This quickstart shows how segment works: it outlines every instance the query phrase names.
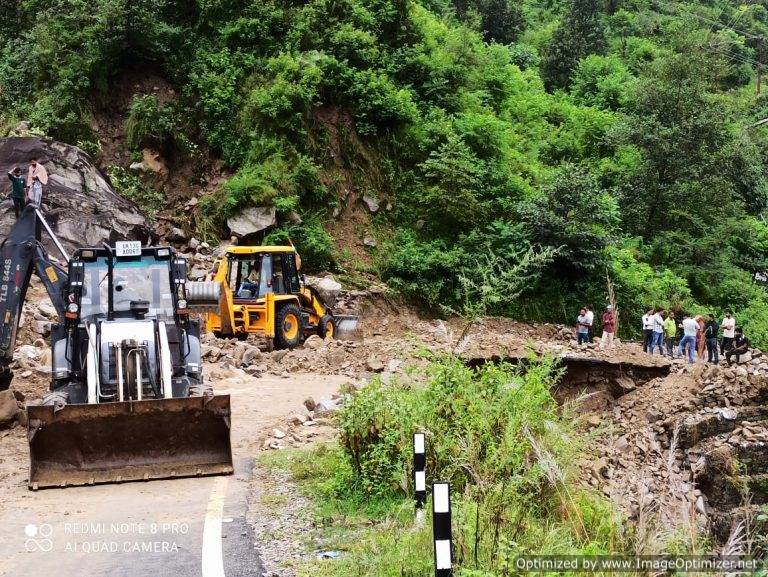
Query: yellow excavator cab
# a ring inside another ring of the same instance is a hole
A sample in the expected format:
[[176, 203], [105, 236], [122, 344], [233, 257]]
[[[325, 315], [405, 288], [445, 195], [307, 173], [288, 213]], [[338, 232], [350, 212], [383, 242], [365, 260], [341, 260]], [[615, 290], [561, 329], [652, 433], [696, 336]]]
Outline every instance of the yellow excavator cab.
[[334, 315], [315, 290], [307, 285], [299, 271], [301, 265], [299, 256], [294, 246], [234, 246], [226, 249], [225, 253], [215, 264], [208, 282], [189, 283], [188, 296], [190, 307], [204, 312], [206, 330], [219, 336], [243, 338], [250, 334], [262, 335], [272, 340], [276, 348], [293, 348], [301, 343], [304, 337], [315, 333], [321, 337], [337, 337], [340, 324], [353, 331], [356, 325], [356, 317]]

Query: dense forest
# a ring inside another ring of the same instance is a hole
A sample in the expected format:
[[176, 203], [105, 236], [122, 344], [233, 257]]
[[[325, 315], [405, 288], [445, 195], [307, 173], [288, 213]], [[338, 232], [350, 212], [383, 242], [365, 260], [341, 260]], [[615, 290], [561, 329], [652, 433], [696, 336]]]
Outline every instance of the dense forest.
[[[762, 218], [768, 202], [766, 175], [768, 96], [760, 92], [758, 77], [768, 25], [768, 2], [605, 0], [263, 0], [44, 0], [4, 1], [0, 14], [0, 127], [6, 134], [22, 119], [35, 131], [98, 152], [99, 142], [92, 123], [93, 110], [110, 97], [115, 81], [128, 71], [150, 71], [171, 83], [178, 98], [162, 103], [151, 94], [134, 95], [125, 121], [126, 143], [136, 151], [149, 144], [177, 162], [196, 157], [220, 159], [233, 176], [202, 200], [195, 224], [200, 233], [212, 237], [225, 231], [225, 218], [245, 206], [273, 204], [282, 220], [269, 239], [293, 238], [310, 266], [352, 276], [359, 271], [378, 275], [401, 294], [429, 308], [461, 310], [489, 290], [498, 292], [484, 311], [535, 320], [572, 320], [580, 303], [606, 304], [606, 277], [613, 279], [629, 332], [643, 305], [660, 305], [701, 312], [734, 310], [753, 340], [768, 345], [768, 297], [757, 279], [768, 269], [768, 227]], [[334, 219], [343, 218], [346, 195], [376, 197], [382, 207], [364, 227], [376, 240], [365, 263], [352, 258], [332, 233]]]

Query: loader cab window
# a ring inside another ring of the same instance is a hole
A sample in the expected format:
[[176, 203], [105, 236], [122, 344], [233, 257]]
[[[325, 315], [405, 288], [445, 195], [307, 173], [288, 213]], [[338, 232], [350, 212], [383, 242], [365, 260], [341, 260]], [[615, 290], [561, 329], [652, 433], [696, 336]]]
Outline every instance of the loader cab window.
[[272, 255], [272, 289], [275, 294], [286, 294], [286, 281], [282, 259], [282, 254]]
[[260, 293], [261, 267], [260, 261], [239, 261], [238, 287], [236, 294], [237, 298], [242, 299], [253, 299], [258, 298]]
[[237, 260], [234, 259], [230, 261], [229, 273], [229, 285], [236, 299], [241, 300], [255, 300], [261, 298], [270, 290], [268, 281], [271, 275], [271, 266], [268, 258], [263, 258], [262, 255], [255, 255], [247, 259]]
[[[152, 256], [143, 256], [139, 258], [125, 261], [115, 260], [113, 273], [114, 307], [115, 313], [130, 312], [130, 301], [145, 300], [149, 302], [148, 316], [172, 318], [174, 314], [173, 298], [170, 283], [169, 260], [157, 260]], [[99, 257], [93, 261], [84, 263], [84, 278], [81, 302], [81, 316], [84, 318], [101, 316], [106, 317], [108, 313], [108, 272], [107, 257]]]
[[293, 254], [277, 253], [265, 253], [263, 254], [250, 256], [246, 259], [230, 261], [229, 278], [229, 285], [237, 300], [255, 300], [264, 297], [266, 293], [285, 294], [290, 294], [297, 291], [299, 287], [298, 278]]

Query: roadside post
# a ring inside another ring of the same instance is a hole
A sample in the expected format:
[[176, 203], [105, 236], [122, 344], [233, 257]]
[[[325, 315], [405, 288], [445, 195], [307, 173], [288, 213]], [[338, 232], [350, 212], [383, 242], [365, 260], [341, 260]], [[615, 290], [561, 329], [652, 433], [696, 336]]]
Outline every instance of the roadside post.
[[414, 456], [413, 460], [415, 500], [415, 505], [417, 512], [417, 516], [422, 511], [426, 501], [426, 484], [425, 469], [426, 465], [425, 444], [425, 433], [415, 433], [413, 436], [413, 450]]
[[432, 484], [433, 506], [433, 534], [435, 558], [435, 577], [452, 577], [452, 543], [451, 522], [450, 489], [449, 482], [438, 482]]

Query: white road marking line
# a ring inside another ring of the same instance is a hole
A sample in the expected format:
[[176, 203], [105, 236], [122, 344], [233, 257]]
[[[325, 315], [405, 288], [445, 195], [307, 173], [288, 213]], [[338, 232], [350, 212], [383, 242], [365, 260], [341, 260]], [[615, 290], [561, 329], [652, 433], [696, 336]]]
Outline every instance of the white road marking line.
[[224, 503], [229, 477], [217, 477], [214, 481], [206, 511], [203, 534], [202, 555], [202, 577], [225, 577], [222, 546], [222, 522]]

